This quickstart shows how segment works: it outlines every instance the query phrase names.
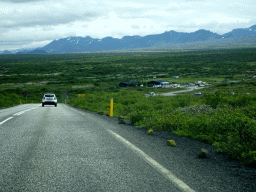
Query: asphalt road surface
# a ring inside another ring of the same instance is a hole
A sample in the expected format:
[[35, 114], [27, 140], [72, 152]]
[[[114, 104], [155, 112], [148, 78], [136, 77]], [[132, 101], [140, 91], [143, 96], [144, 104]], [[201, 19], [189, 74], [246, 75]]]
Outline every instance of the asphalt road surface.
[[177, 96], [177, 94], [184, 92], [188, 92], [197, 90], [205, 88], [205, 87], [191, 86], [192, 87], [187, 87], [187, 89], [178, 91], [165, 93], [161, 93], [161, 95], [166, 96]]
[[[171, 96], [177, 96], [179, 93], [184, 92], [189, 92], [205, 88], [205, 87], [192, 86], [190, 87], [181, 86], [181, 88], [187, 88], [184, 90], [179, 90], [179, 88], [177, 88], [175, 89], [179, 91], [177, 91], [169, 92], [157, 94], [155, 94], [156, 97], [156, 95]], [[151, 96], [149, 94], [145, 94], [146, 98], [147, 97]], [[161, 89], [160, 87], [159, 89]], [[172, 87], [171, 89], [173, 89]]]
[[256, 190], [250, 184], [251, 180], [246, 183], [237, 181], [236, 176], [218, 166], [218, 159], [205, 160], [197, 158], [189, 142], [195, 142], [194, 146], [201, 143], [184, 138], [175, 138], [179, 147], [166, 146], [166, 139], [155, 136], [146, 135], [144, 131], [131, 126], [118, 124], [115, 117], [111, 118], [71, 107], [65, 104], [58, 104], [58, 107], [50, 106], [43, 107], [39, 104], [27, 104], [0, 110], [0, 192], [33, 191], [40, 191], [44, 192], [51, 191], [105, 191], [132, 191], [136, 192], [149, 191], [155, 192], [168, 191], [174, 192], [185, 191], [209, 192], [214, 191], [252, 191]]

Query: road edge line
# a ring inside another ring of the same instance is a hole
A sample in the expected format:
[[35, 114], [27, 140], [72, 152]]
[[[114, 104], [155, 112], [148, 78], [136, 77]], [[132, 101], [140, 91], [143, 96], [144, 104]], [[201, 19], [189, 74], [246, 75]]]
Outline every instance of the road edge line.
[[195, 192], [194, 190], [190, 188], [190, 187], [164, 167], [144, 152], [125, 139], [116, 133], [108, 129], [106, 130], [113, 135], [119, 140], [141, 156], [144, 160], [159, 172], [163, 175], [180, 189], [185, 192]]

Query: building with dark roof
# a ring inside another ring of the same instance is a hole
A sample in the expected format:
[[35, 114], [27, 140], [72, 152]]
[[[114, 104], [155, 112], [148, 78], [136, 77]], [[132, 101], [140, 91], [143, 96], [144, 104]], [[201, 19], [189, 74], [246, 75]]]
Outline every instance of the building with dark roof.
[[151, 81], [147, 83], [149, 87], [151, 87], [155, 85], [169, 85], [170, 83], [168, 81], [164, 80], [153, 80], [155, 81]]
[[138, 82], [133, 80], [129, 81], [127, 81], [119, 83], [119, 86], [122, 87], [126, 87], [131, 86], [135, 84], [138, 84]]

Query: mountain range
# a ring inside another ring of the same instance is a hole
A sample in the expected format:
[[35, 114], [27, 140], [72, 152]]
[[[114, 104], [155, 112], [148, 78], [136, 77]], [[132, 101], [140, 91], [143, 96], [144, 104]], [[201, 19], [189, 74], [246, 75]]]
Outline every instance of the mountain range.
[[150, 50], [155, 49], [153, 50], [161, 49], [159, 50], [178, 49], [209, 48], [225, 47], [240, 46], [246, 47], [251, 46], [255, 47], [256, 43], [256, 25], [254, 25], [249, 28], [241, 28], [235, 29], [230, 32], [220, 35], [207, 30], [202, 29], [192, 33], [178, 32], [172, 30], [160, 34], [148, 35], [143, 37], [139, 36], [125, 36], [121, 39], [110, 37], [106, 37], [101, 39], [93, 38], [88, 36], [84, 37], [71, 37], [55, 40], [43, 47], [33, 50], [25, 51], [21, 51], [18, 53], [63, 53], [82, 52], [101, 51], [120, 50], [145, 49]]

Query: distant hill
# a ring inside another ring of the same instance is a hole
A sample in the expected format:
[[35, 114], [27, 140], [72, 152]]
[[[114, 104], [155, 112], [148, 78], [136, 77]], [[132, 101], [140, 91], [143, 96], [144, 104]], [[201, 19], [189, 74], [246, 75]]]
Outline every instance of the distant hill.
[[36, 49], [32, 51], [26, 50], [24, 50], [16, 52], [16, 54], [37, 54], [48, 53], [44, 50], [38, 49]]
[[12, 52], [7, 50], [5, 50], [0, 53], [2, 54], [12, 54]]
[[[223, 35], [220, 35], [207, 30], [202, 29], [192, 33], [178, 32], [171, 30], [160, 34], [148, 35], [143, 37], [139, 36], [125, 36], [121, 39], [110, 37], [106, 37], [102, 39], [92, 38], [88, 36], [84, 37], [71, 37], [55, 40], [43, 47], [38, 48], [34, 50], [29, 49], [23, 50], [16, 50], [17, 54], [26, 53], [61, 53], [84, 52], [119, 50], [160, 50], [183, 49], [218, 48], [222, 48], [226, 47], [230, 48], [237, 47], [256, 47], [256, 25], [254, 25], [249, 28], [241, 28], [235, 29]], [[7, 50], [2, 53], [9, 53]]]
[[33, 54], [37, 53], [41, 53], [39, 54], [44, 53], [48, 53], [44, 50], [41, 50], [37, 49], [29, 52], [27, 52]]
[[121, 39], [114, 38], [110, 37], [106, 37], [102, 39], [97, 39], [89, 37], [71, 37], [55, 40], [40, 49], [42, 49], [49, 53], [63, 53], [78, 52], [101, 51], [113, 50], [136, 49], [150, 48], [155, 49], [163, 48], [165, 49], [179, 47], [188, 48], [213, 47], [233, 46], [237, 45], [238, 46], [242, 45], [246, 46], [253, 43], [256, 44], [256, 25], [249, 28], [239, 29], [235, 29], [223, 35], [220, 35], [207, 30], [202, 29], [195, 32], [189, 33], [170, 31], [165, 32], [161, 34], [149, 35], [144, 37], [138, 36], [125, 36]]
[[256, 25], [254, 25], [249, 28], [241, 28], [235, 29], [230, 32], [229, 32], [224, 35], [226, 38], [231, 37], [237, 37], [241, 36], [239, 37], [244, 36], [242, 37], [247, 36], [247, 37], [254, 36], [256, 35]]
[[106, 37], [102, 39], [95, 39], [88, 36], [86, 37], [70, 37], [53, 41], [49, 44], [41, 48], [49, 53], [58, 53], [77, 52], [98, 51], [111, 50], [130, 49], [147, 48], [151, 48], [168, 46], [201, 41], [205, 41], [211, 39], [221, 39], [221, 36], [215, 33], [208, 31], [204, 30], [200, 30], [193, 33], [182, 33], [171, 31], [160, 34], [153, 35], [149, 35], [144, 37], [136, 36], [125, 36], [121, 39], [114, 38], [110, 37]]

